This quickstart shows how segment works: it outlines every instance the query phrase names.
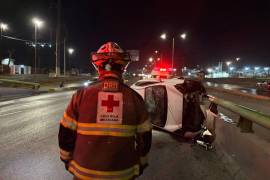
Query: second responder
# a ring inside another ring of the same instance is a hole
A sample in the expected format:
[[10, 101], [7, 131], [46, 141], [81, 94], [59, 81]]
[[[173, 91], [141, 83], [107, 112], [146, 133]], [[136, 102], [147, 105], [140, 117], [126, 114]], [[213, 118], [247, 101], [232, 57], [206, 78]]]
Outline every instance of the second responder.
[[150, 150], [152, 134], [151, 133], [151, 123], [148, 117], [143, 99], [137, 93], [122, 82], [122, 73], [130, 61], [129, 53], [124, 52], [115, 42], [108, 42], [100, 47], [98, 51], [92, 54], [92, 62], [98, 70], [99, 76], [99, 80], [88, 87], [77, 91], [73, 96], [60, 122], [59, 138], [60, 154], [60, 158], [65, 164], [67, 170], [73, 174], [75, 179], [133, 179], [140, 175], [148, 164], [147, 161], [147, 155]]

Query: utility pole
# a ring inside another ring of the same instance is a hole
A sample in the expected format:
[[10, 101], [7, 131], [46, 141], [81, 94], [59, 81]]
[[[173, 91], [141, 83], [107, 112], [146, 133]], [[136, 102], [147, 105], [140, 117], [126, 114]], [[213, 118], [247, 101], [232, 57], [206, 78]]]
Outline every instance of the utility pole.
[[60, 74], [60, 46], [61, 48], [60, 44], [61, 36], [60, 38], [61, 24], [61, 0], [58, 0], [57, 3], [57, 17], [56, 34], [56, 51], [55, 56], [56, 54], [55, 70], [55, 76], [59, 76]]
[[34, 57], [34, 66], [35, 70], [34, 68], [34, 73], [37, 74], [36, 69], [37, 71], [37, 24], [34, 25], [35, 29], [35, 36], [34, 34], [35, 38], [34, 36], [35, 40], [35, 44], [34, 48], [35, 52]]
[[64, 77], [66, 74], [66, 36], [64, 39]]

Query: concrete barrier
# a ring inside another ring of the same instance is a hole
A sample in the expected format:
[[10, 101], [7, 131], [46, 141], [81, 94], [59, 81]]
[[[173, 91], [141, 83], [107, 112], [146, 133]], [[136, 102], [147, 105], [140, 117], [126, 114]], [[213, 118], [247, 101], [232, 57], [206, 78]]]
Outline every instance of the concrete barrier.
[[51, 93], [56, 92], [67, 91], [76, 90], [80, 88], [82, 88], [82, 86], [73, 86], [75, 87], [70, 87], [56, 88], [52, 88], [48, 89], [48, 92]]
[[21, 87], [34, 89], [38, 89], [40, 88], [40, 84], [38, 83], [27, 82], [14, 80], [6, 79], [0, 79], [1, 84], [13, 87]]

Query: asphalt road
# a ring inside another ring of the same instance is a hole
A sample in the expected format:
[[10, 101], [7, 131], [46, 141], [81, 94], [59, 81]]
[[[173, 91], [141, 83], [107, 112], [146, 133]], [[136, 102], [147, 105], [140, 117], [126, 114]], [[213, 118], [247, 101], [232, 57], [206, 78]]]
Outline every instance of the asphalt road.
[[3, 101], [17, 98], [30, 96], [36, 93], [37, 93], [37, 91], [30, 89], [18, 88], [4, 87], [0, 86], [0, 101]]
[[257, 90], [256, 87], [248, 87], [232, 84], [220, 83], [206, 82], [206, 85], [212, 87], [221, 88], [229, 90], [236, 90], [242, 92], [256, 95], [260, 95], [270, 97], [270, 92], [268, 91]]
[[[24, 98], [0, 103], [0, 180], [27, 180], [31, 179], [38, 180], [65, 180], [72, 179], [71, 175], [64, 170], [64, 166], [59, 159], [57, 137], [59, 125], [59, 121], [70, 98], [73, 92], [60, 92], [62, 93], [46, 94]], [[229, 180], [233, 179], [228, 170], [221, 162], [222, 156], [218, 151], [206, 151], [200, 147], [192, 144], [182, 142], [163, 132], [153, 131], [153, 140], [152, 147], [149, 159], [150, 165], [145, 172], [139, 179], [144, 180], [161, 180], [168, 179], [177, 180], [181, 179], [185, 180]]]

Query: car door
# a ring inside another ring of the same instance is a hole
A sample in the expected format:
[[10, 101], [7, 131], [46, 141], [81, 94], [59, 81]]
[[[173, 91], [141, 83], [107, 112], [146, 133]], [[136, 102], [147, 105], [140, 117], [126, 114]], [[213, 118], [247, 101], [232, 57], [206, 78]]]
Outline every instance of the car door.
[[157, 86], [152, 86], [145, 88], [145, 98], [146, 107], [150, 117], [152, 124], [160, 127], [164, 127], [166, 123], [167, 118], [167, 114], [168, 100], [166, 87], [162, 85], [155, 85]]

